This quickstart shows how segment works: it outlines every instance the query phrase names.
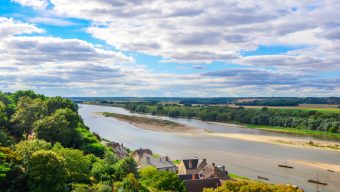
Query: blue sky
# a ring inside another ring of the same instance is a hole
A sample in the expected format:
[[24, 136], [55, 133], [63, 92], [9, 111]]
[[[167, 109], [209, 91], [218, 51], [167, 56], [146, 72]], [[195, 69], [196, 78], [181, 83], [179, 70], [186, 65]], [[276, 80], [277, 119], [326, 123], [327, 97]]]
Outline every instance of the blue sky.
[[14, 91], [20, 89], [30, 89], [49, 95], [76, 96], [199, 96], [203, 97], [232, 96], [339, 96], [339, 79], [340, 75], [339, 62], [339, 24], [335, 22], [339, 15], [337, 8], [331, 1], [302, 1], [296, 2], [266, 1], [260, 2], [250, 1], [244, 2], [224, 1], [174, 1], [156, 0], [147, 2], [91, 0], [86, 3], [80, 0], [67, 1], [57, 0], [2, 0], [0, 6], [0, 47], [3, 59], [0, 63], [0, 91]]

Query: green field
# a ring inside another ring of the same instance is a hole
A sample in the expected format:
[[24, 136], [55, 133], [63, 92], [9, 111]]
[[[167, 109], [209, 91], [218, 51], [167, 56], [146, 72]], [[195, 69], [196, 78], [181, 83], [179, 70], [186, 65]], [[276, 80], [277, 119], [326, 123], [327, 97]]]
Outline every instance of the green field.
[[314, 110], [323, 113], [335, 113], [340, 114], [340, 108], [338, 108], [338, 105], [333, 105], [315, 104], [301, 104], [303, 105], [289, 107], [281, 106], [283, 107], [263, 106], [242, 106], [246, 108], [259, 109], [266, 107], [271, 109], [286, 110], [297, 110], [308, 111], [312, 111]]
[[262, 125], [255, 125], [247, 124], [246, 127], [248, 128], [252, 128], [264, 130], [271, 131], [286, 133], [301, 135], [312, 136], [323, 138], [333, 139], [338, 140], [340, 139], [340, 133], [334, 133], [321, 131], [315, 130], [310, 130], [293, 128], [289, 128], [276, 126]]

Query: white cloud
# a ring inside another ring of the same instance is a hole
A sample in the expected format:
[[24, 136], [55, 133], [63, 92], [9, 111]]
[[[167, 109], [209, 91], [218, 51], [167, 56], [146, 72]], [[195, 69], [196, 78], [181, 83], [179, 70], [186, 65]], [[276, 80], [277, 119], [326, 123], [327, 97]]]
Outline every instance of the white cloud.
[[34, 25], [26, 23], [19, 22], [12, 19], [7, 18], [3, 17], [0, 17], [0, 39], [10, 36], [15, 35], [23, 34], [40, 33], [44, 32], [44, 30], [39, 28]]
[[44, 9], [49, 5], [48, 0], [12, 0], [10, 1], [15, 2], [21, 4], [21, 5], [31, 7], [35, 9]]

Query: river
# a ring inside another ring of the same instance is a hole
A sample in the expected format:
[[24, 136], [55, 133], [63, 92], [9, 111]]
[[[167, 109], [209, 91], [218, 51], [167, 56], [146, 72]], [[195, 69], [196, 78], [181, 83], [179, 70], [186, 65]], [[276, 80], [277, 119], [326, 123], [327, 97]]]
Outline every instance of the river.
[[[307, 182], [308, 179], [316, 179], [317, 175], [320, 181], [328, 183], [327, 186], [318, 186], [320, 192], [340, 192], [340, 172], [332, 172], [300, 162], [315, 162], [329, 164], [340, 165], [340, 152], [335, 151], [307, 148], [294, 147], [235, 139], [210, 136], [191, 136], [182, 134], [158, 132], [142, 129], [114, 118], [101, 116], [96, 112], [110, 112], [130, 115], [131, 113], [124, 109], [116, 107], [80, 104], [79, 112], [85, 123], [92, 131], [97, 133], [102, 137], [109, 140], [121, 143], [128, 147], [133, 149], [144, 148], [149, 148], [155, 153], [169, 156], [173, 159], [181, 159], [197, 157], [200, 158], [206, 158], [209, 163], [213, 162], [219, 165], [225, 165], [227, 170], [232, 173], [254, 179], [258, 176], [269, 178], [269, 183], [289, 183], [301, 187], [306, 191], [317, 191], [317, 185]], [[217, 123], [212, 123], [194, 119], [176, 118], [138, 114], [133, 114], [136, 115], [168, 120], [195, 127], [202, 129], [230, 133], [261, 135], [283, 136], [279, 133], [276, 133], [253, 129], [242, 128], [237, 125]], [[294, 169], [281, 168], [276, 165], [286, 163], [294, 167]]]

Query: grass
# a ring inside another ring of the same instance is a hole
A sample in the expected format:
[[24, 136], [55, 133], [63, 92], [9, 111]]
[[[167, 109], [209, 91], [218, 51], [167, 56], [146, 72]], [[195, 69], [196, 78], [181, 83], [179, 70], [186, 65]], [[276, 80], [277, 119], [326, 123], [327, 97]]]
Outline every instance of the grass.
[[242, 176], [237, 175], [233, 173], [228, 173], [228, 176], [232, 178], [232, 179], [243, 180], [251, 180], [249, 178]]
[[314, 130], [310, 130], [294, 128], [281, 127], [277, 126], [261, 125], [255, 125], [247, 124], [246, 127], [248, 128], [252, 128], [270, 131], [274, 131], [278, 132], [287, 133], [293, 134], [310, 136], [321, 137], [326, 137], [330, 139], [340, 139], [340, 133], [334, 133], [322, 131]]
[[106, 117], [113, 117], [119, 119], [120, 119], [131, 122], [138, 123], [148, 124], [153, 125], [162, 126], [166, 126], [175, 127], [182, 126], [182, 125], [171, 121], [165, 120], [156, 119], [143, 117], [134, 116], [119, 114], [115, 113], [103, 112], [102, 114]]
[[321, 113], [335, 113], [340, 114], [340, 108], [336, 107], [339, 105], [333, 105], [315, 104], [302, 104], [298, 106], [242, 106], [246, 108], [256, 109], [260, 109], [264, 107], [271, 108], [269, 109], [287, 110], [292, 110], [309, 111], [313, 111], [313, 110], [317, 111]]

